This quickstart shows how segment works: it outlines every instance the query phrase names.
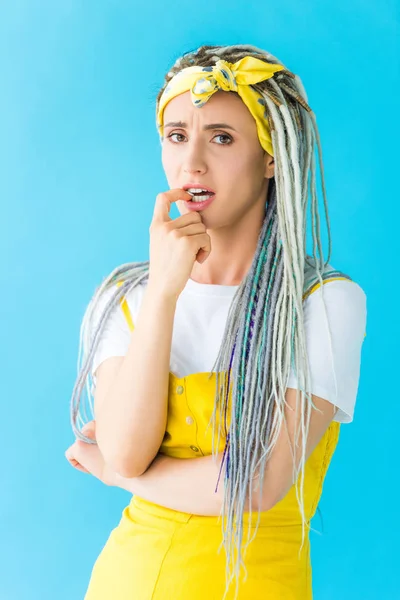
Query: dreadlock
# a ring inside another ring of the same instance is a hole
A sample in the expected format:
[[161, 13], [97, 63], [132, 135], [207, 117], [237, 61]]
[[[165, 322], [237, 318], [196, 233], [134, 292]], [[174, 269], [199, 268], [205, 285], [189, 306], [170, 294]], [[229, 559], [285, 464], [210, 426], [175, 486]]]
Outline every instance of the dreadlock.
[[[302, 305], [305, 290], [320, 282], [323, 300], [323, 279], [334, 272], [327, 267], [331, 253], [331, 239], [320, 140], [314, 113], [307, 103], [307, 95], [299, 77], [285, 69], [253, 87], [261, 94], [270, 128], [275, 160], [275, 174], [269, 183], [265, 214], [251, 268], [236, 292], [231, 305], [219, 353], [210, 375], [216, 372], [216, 390], [214, 408], [211, 420], [213, 425], [213, 454], [215, 458], [216, 412], [225, 417], [226, 442], [222, 464], [226, 461], [222, 515], [223, 543], [227, 552], [225, 597], [232, 578], [239, 573], [241, 563], [246, 571], [241, 552], [231, 578], [229, 568], [233, 553], [232, 542], [241, 550], [243, 538], [243, 514], [247, 496], [251, 507], [252, 480], [258, 478], [262, 490], [266, 463], [275, 445], [282, 426], [286, 424], [284, 409], [286, 384], [292, 366], [298, 379], [297, 401], [301, 418], [300, 426], [302, 443], [299, 466], [296, 454], [298, 430], [293, 451], [293, 479], [296, 483], [296, 494], [302, 517], [303, 547], [305, 526], [309, 527], [304, 514], [304, 474], [306, 443], [313, 404], [310, 389], [310, 375], [306, 347]], [[143, 281], [148, 281], [149, 261], [119, 265], [98, 287], [86, 310], [81, 327], [77, 378], [71, 400], [71, 421], [75, 436], [88, 443], [95, 443], [80, 432], [79, 427], [89, 420], [85, 406], [80, 410], [80, 398], [85, 384], [91, 413], [94, 414], [91, 393], [91, 364], [108, 317], [128, 293]], [[249, 55], [270, 63], [281, 64], [274, 56], [251, 45], [217, 46], [205, 45], [180, 57], [166, 75], [164, 84], [156, 98], [156, 110], [166, 85], [181, 70], [190, 66], [213, 66], [220, 58], [233, 63]], [[316, 188], [314, 148], [315, 140], [317, 144], [328, 235], [328, 258], [323, 260]], [[114, 288], [115, 292], [102, 312], [97, 328], [93, 331], [92, 317], [105, 290]], [[310, 183], [313, 257], [306, 256], [306, 223]], [[231, 389], [231, 424], [227, 432], [228, 393]], [[250, 521], [244, 555], [250, 542]], [[219, 426], [217, 448], [222, 430]]]

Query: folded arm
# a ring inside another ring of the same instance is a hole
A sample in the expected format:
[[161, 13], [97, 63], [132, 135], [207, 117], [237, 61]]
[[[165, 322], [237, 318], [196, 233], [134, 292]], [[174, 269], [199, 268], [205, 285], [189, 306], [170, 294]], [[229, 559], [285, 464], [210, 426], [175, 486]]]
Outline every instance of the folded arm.
[[[218, 516], [221, 512], [224, 490], [225, 462], [221, 474], [217, 492], [215, 491], [222, 458], [221, 452], [214, 463], [212, 455], [191, 459], [174, 458], [158, 454], [147, 470], [140, 477], [126, 478], [118, 475], [118, 486], [147, 500], [178, 511], [207, 516]], [[270, 509], [286, 495], [293, 484], [293, 460], [291, 446], [294, 442], [296, 390], [289, 387], [286, 392], [286, 417], [288, 429], [282, 428], [275, 447], [266, 466], [261, 503], [261, 510], [266, 511]], [[334, 416], [336, 408], [332, 403], [313, 395], [313, 402], [323, 413], [312, 410], [308, 439], [306, 447], [306, 460], [322, 437]], [[252, 497], [252, 510], [258, 510], [259, 494], [254, 485]], [[296, 455], [300, 456], [301, 441], [300, 439]], [[248, 501], [245, 507], [245, 512], [249, 511]]]
[[216, 487], [222, 455], [219, 455], [215, 463], [211, 455], [198, 458], [188, 459], [175, 458], [158, 454], [148, 469], [140, 477], [130, 478], [118, 477], [118, 486], [149, 501], [153, 502], [174, 510], [205, 516], [216, 516], [220, 514], [223, 499], [224, 471], [222, 470], [217, 492]]

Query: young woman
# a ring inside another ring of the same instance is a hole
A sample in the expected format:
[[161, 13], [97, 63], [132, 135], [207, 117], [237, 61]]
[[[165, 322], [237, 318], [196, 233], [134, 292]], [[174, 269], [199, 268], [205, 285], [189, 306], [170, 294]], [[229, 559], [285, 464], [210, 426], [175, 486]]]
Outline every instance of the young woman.
[[[112, 600], [295, 599], [312, 599], [309, 529], [321, 495], [323, 481], [338, 441], [340, 424], [352, 421], [359, 379], [361, 351], [366, 325], [366, 294], [358, 284], [330, 264], [330, 233], [318, 130], [301, 80], [267, 52], [248, 46], [204, 46], [181, 57], [171, 69], [157, 98], [157, 124], [162, 143], [162, 162], [170, 190], [157, 195], [150, 230], [150, 261], [119, 266], [99, 285], [84, 315], [81, 333], [80, 369], [71, 404], [72, 428], [78, 440], [65, 453], [72, 464], [107, 483], [128, 489], [133, 495], [94, 566], [85, 600]], [[328, 260], [322, 257], [314, 152], [317, 143], [329, 242]], [[310, 197], [313, 255], [306, 254], [307, 205]], [[79, 400], [86, 385], [92, 421], [82, 417]], [[181, 215], [173, 221], [168, 214], [174, 201]]]

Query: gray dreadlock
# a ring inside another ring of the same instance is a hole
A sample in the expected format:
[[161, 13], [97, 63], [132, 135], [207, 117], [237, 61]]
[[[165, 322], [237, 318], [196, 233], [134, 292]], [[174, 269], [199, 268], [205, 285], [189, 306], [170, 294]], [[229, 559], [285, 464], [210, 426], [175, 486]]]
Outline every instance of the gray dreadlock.
[[[231, 305], [219, 353], [210, 376], [216, 371], [216, 391], [213, 415], [213, 454], [215, 458], [215, 428], [217, 407], [221, 415], [226, 411], [230, 377], [233, 381], [232, 400], [232, 420], [227, 438], [228, 458], [226, 469], [222, 518], [227, 513], [227, 536], [223, 528], [223, 541], [227, 550], [227, 591], [233, 577], [239, 573], [241, 563], [246, 568], [240, 553], [233, 575], [229, 577], [229, 566], [232, 554], [232, 539], [241, 549], [243, 534], [243, 514], [246, 496], [251, 493], [251, 483], [257, 475], [262, 490], [266, 462], [274, 447], [285, 419], [284, 411], [286, 383], [292, 365], [298, 378], [297, 403], [300, 399], [302, 450], [298, 469], [295, 442], [293, 475], [303, 523], [303, 548], [305, 523], [303, 486], [306, 444], [312, 407], [316, 409], [310, 393], [310, 375], [306, 347], [302, 304], [305, 290], [319, 281], [323, 297], [323, 279], [333, 272], [328, 265], [331, 253], [331, 239], [320, 140], [314, 113], [307, 103], [307, 95], [299, 77], [286, 69], [253, 87], [262, 95], [265, 106], [265, 116], [269, 121], [275, 160], [275, 174], [269, 184], [265, 216], [251, 268], [236, 292]], [[88, 443], [96, 443], [81, 433], [80, 427], [89, 420], [85, 406], [80, 407], [80, 400], [85, 384], [91, 415], [94, 414], [91, 392], [91, 364], [103, 330], [109, 316], [131, 290], [148, 279], [149, 261], [119, 265], [96, 290], [86, 310], [81, 326], [77, 377], [71, 400], [71, 420], [74, 436]], [[233, 63], [249, 55], [274, 64], [282, 64], [272, 55], [251, 45], [204, 46], [179, 58], [166, 76], [164, 85], [157, 95], [156, 109], [167, 84], [179, 71], [189, 66], [213, 66], [220, 58]], [[314, 148], [315, 140], [317, 144], [328, 233], [328, 259], [323, 260], [316, 186]], [[306, 222], [309, 172], [311, 202], [313, 257], [306, 256]], [[113, 287], [115, 292], [102, 312], [97, 327], [93, 332], [93, 315], [104, 292]], [[217, 448], [220, 440], [221, 427], [219, 427]], [[300, 498], [297, 488], [297, 482], [300, 486]], [[218, 381], [222, 373], [222, 386]]]

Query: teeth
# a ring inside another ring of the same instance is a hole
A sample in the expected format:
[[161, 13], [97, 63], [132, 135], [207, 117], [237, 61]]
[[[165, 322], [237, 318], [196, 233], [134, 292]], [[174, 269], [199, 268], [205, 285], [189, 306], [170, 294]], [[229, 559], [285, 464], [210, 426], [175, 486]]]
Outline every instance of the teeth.
[[190, 188], [186, 190], [188, 191], [187, 192], [193, 193], [197, 193], [204, 192], [210, 194], [210, 192], [209, 191], [202, 188]]
[[208, 194], [210, 195], [193, 196], [191, 201], [194, 202], [203, 202], [207, 200], [212, 197], [212, 194]]

